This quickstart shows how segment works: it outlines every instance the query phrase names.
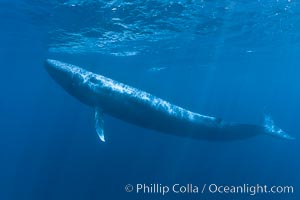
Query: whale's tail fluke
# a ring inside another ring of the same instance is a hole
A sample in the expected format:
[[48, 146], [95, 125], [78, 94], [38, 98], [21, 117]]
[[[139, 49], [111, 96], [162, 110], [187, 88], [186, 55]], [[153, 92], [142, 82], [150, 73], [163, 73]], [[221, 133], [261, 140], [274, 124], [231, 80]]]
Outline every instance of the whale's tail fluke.
[[264, 124], [265, 131], [269, 134], [273, 136], [281, 138], [290, 140], [294, 140], [295, 138], [291, 136], [281, 129], [275, 125], [273, 120], [270, 115], [265, 115]]

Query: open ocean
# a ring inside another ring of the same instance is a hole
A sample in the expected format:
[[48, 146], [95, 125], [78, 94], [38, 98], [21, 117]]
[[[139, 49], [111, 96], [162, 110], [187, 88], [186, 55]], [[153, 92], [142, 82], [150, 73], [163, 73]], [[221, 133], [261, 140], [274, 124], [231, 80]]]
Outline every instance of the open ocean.
[[[250, 199], [269, 200], [300, 200], [300, 130], [299, 126], [300, 98], [300, 0], [137, 0], [54, 0], [50, 1], [28, 0], [0, 0], [0, 152], [0, 200], [145, 200], [152, 199], [243, 200]], [[74, 64], [143, 90], [184, 108], [206, 115], [219, 117], [227, 121], [263, 125], [264, 114], [270, 114], [277, 125], [296, 139], [286, 140], [264, 135], [244, 140], [221, 142], [196, 140], [169, 135], [145, 129], [105, 115], [105, 144], [99, 140], [94, 127], [94, 111], [67, 93], [49, 76], [44, 67], [44, 61], [49, 58]], [[293, 192], [229, 193], [209, 192], [209, 186], [258, 186], [293, 186]], [[199, 186], [199, 193], [180, 193], [170, 192], [166, 194], [135, 190], [138, 184], [167, 186], [171, 189], [174, 184]], [[133, 191], [126, 193], [125, 186], [132, 184]], [[206, 191], [201, 191], [205, 184]]]

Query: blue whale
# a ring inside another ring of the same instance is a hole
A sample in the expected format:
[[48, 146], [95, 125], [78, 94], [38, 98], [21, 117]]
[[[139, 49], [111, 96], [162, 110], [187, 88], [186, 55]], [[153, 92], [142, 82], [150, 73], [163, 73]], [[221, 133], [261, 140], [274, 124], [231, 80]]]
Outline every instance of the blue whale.
[[104, 124], [103, 115], [108, 114], [114, 117], [135, 125], [169, 134], [203, 140], [231, 140], [244, 139], [263, 134], [274, 136], [285, 139], [295, 139], [281, 129], [274, 125], [273, 120], [267, 115], [263, 125], [244, 124], [227, 122], [221, 119], [196, 113], [177, 106], [148, 93], [111, 79], [91, 72], [77, 66], [55, 60], [48, 59], [45, 63], [45, 67], [51, 77], [69, 93], [83, 103], [92, 107], [95, 111], [95, 125], [96, 131], [101, 141], [105, 142], [104, 129]]

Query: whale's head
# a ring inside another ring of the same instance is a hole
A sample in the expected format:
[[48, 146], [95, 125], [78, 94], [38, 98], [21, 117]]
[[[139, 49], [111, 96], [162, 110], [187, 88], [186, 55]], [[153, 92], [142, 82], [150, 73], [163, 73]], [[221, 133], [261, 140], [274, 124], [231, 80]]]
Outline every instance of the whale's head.
[[45, 63], [45, 67], [47, 71], [53, 79], [69, 93], [84, 103], [90, 105], [92, 100], [89, 98], [93, 95], [90, 95], [91, 89], [89, 86], [89, 81], [90, 77], [93, 73], [83, 69], [77, 66], [59, 61], [50, 59], [47, 59]]

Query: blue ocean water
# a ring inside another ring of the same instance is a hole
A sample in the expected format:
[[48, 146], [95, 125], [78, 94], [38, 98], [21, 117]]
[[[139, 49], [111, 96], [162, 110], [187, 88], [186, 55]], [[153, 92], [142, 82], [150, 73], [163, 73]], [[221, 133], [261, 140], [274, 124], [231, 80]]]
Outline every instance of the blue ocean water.
[[[135, 0], [55, 0], [51, 1], [25, 0], [0, 0], [0, 63], [1, 69], [0, 128], [0, 200], [10, 200], [111, 199], [299, 199], [300, 175], [299, 149], [300, 73], [299, 63], [300, 41], [300, 2], [296, 0], [214, 1], [198, 0], [153, 0], [149, 1]], [[267, 136], [260, 136], [246, 140], [227, 142], [215, 142], [199, 141], [167, 135], [137, 127], [105, 115], [105, 130], [107, 142], [101, 143], [94, 129], [93, 109], [81, 103], [68, 94], [53, 81], [44, 69], [44, 62], [47, 57], [78, 65], [95, 72], [144, 90], [178, 105], [202, 114], [219, 117], [225, 120], [244, 123], [263, 124], [264, 113], [270, 114], [278, 126], [296, 138], [293, 142]], [[124, 188], [128, 184], [159, 184], [171, 186], [177, 183], [182, 185], [191, 184], [201, 186], [205, 184], [232, 185], [244, 185], [293, 186], [294, 194], [213, 194], [208, 192], [195, 194], [145, 194], [127, 193]]]

